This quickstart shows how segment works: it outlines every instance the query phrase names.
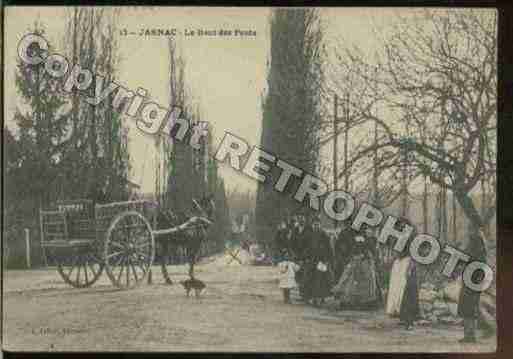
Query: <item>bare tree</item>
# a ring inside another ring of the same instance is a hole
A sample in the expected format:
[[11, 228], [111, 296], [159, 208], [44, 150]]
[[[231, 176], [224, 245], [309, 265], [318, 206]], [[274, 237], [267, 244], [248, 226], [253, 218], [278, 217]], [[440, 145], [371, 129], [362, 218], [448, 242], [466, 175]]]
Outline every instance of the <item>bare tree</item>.
[[[326, 88], [327, 92], [336, 94], [341, 101], [342, 114], [338, 121], [340, 125], [337, 132], [324, 128], [320, 139], [320, 145], [324, 146], [331, 142], [335, 136], [343, 135], [342, 140], [344, 144], [342, 153], [344, 157], [338, 167], [343, 169], [339, 175], [343, 180], [345, 190], [349, 190], [358, 197], [366, 197], [376, 205], [386, 207], [394, 203], [403, 192], [403, 199], [407, 199], [408, 169], [405, 165], [407, 158], [386, 150], [382, 150], [379, 145], [383, 138], [383, 131], [377, 122], [372, 122], [367, 116], [367, 111], [361, 111], [366, 107], [371, 108], [374, 102], [372, 98], [374, 83], [361, 81], [361, 74], [353, 70], [356, 64], [350, 60], [345, 53], [348, 49], [335, 49], [336, 63], [327, 64]], [[373, 148], [366, 153], [365, 166], [357, 165], [350, 160], [365, 148]], [[363, 70], [369, 73], [369, 77], [374, 77], [378, 71], [378, 67], [370, 65]], [[363, 53], [358, 49], [352, 49], [352, 55], [358, 58], [364, 58]], [[371, 110], [380, 113], [380, 106], [376, 106]], [[401, 182], [393, 181], [398, 178], [402, 178]]]
[[[379, 150], [381, 165], [391, 174], [390, 179], [396, 179], [404, 151], [408, 153], [412, 180], [427, 177], [434, 183], [451, 191], [475, 230], [484, 226], [494, 216], [496, 129], [496, 14], [492, 11], [488, 12], [467, 10], [421, 10], [410, 17], [398, 18], [397, 25], [383, 43], [382, 52], [377, 54], [375, 62], [367, 61], [358, 49], [346, 49], [338, 66], [356, 75], [360, 84], [357, 89], [358, 93], [351, 105], [354, 109], [358, 127], [369, 126], [369, 122], [380, 127], [380, 138], [376, 141], [364, 141], [353, 150], [348, 170], [368, 171], [373, 163], [367, 158]], [[488, 185], [490, 197], [484, 211], [479, 212], [473, 194], [481, 180]]]

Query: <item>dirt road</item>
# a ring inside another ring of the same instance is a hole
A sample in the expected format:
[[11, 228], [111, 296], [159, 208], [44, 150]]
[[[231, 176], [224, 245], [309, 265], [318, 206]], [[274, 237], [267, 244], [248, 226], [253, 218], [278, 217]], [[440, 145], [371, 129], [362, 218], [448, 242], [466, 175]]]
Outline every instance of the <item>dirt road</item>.
[[396, 320], [386, 318], [383, 312], [336, 311], [332, 308], [313, 308], [300, 303], [288, 305], [282, 303], [276, 280], [276, 267], [227, 266], [216, 261], [198, 266], [197, 276], [209, 286], [202, 299], [187, 298], [179, 285], [170, 286], [164, 285], [159, 269], [155, 267], [153, 285], [144, 285], [131, 291], [120, 291], [113, 288], [104, 274], [98, 283], [88, 289], [74, 289], [65, 285], [54, 270], [8, 271], [4, 273], [4, 349], [16, 351], [34, 350], [39, 351], [202, 351], [328, 352], [407, 351], [411, 352], [494, 351], [496, 346], [495, 338], [483, 339], [479, 344], [465, 345], [457, 343], [462, 334], [462, 327], [443, 327], [421, 326], [410, 332], [398, 327]]

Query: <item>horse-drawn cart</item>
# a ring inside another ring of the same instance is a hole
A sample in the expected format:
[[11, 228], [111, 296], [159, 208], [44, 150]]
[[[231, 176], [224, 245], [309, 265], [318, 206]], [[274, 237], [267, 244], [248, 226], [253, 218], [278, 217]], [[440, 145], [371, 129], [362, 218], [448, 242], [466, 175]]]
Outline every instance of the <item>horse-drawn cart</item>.
[[[42, 245], [47, 253], [56, 261], [58, 272], [66, 283], [78, 288], [85, 288], [94, 284], [105, 270], [112, 284], [123, 289], [135, 287], [144, 281], [151, 269], [155, 256], [155, 237], [165, 240], [170, 238], [163, 236], [194, 230], [199, 227], [205, 228], [211, 223], [207, 217], [193, 217], [181, 224], [170, 228], [158, 230], [151, 228], [156, 226], [156, 216], [158, 208], [155, 203], [143, 200], [94, 205], [90, 200], [59, 201], [56, 206], [50, 210], [40, 210]], [[163, 272], [168, 275], [165, 261], [161, 263]]]

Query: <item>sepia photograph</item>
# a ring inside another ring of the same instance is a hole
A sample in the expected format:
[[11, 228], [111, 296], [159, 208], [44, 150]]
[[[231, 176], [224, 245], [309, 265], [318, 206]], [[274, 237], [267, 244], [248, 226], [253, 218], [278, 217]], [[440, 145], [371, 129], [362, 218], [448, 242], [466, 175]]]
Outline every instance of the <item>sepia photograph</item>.
[[498, 10], [493, 8], [350, 7], [288, 8], [271, 7], [33, 6], [5, 6], [4, 11], [3, 62], [3, 107], [2, 350], [12, 352], [237, 352], [316, 353], [322, 352], [493, 353], [497, 350], [497, 305], [497, 58]]

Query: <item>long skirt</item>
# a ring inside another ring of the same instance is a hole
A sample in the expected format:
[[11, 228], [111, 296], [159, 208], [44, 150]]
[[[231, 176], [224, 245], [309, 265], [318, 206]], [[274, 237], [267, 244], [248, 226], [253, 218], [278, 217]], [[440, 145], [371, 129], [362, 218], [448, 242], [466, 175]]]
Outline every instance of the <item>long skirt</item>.
[[379, 290], [377, 282], [376, 266], [374, 260], [360, 256], [355, 256], [350, 261], [344, 270], [337, 284], [333, 287], [332, 291], [344, 304], [351, 305], [366, 305], [377, 302], [380, 298]]
[[390, 280], [387, 299], [385, 312], [389, 315], [394, 317], [399, 316], [401, 308], [401, 303], [404, 296], [404, 292], [406, 288], [407, 280], [407, 273], [411, 258], [407, 257], [400, 259], [396, 259], [393, 264], [390, 276]]
[[408, 276], [403, 296], [401, 303], [400, 312], [400, 321], [407, 323], [413, 323], [418, 317], [420, 313], [419, 303], [418, 298], [418, 289], [417, 284], [416, 271], [415, 266], [411, 274]]
[[309, 261], [308, 262], [304, 262], [300, 269], [296, 274], [296, 279], [299, 285], [299, 289], [300, 295], [304, 300], [308, 300], [312, 298], [312, 289], [313, 279], [315, 268], [314, 264]]
[[330, 287], [330, 276], [328, 271], [322, 271], [315, 269], [312, 274], [311, 283], [311, 289], [310, 296], [313, 298], [323, 298], [331, 296]]

